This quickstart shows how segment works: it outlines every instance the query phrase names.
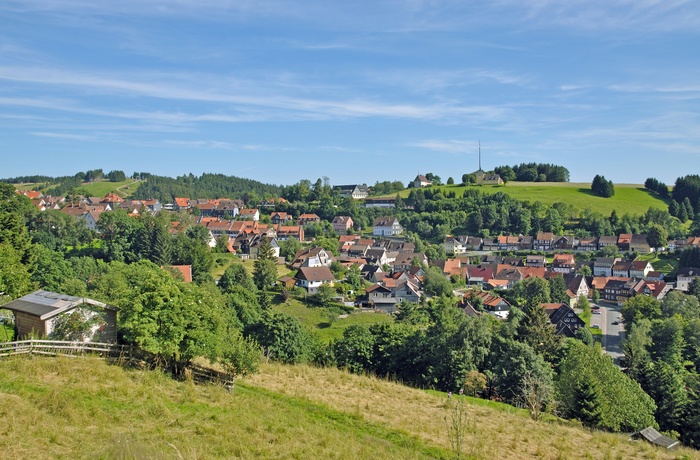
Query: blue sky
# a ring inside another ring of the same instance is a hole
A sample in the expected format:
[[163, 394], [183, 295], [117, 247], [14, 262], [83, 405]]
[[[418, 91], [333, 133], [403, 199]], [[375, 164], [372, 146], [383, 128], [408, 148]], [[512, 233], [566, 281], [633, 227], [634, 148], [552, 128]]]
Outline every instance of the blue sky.
[[700, 171], [700, 2], [689, 0], [586, 0], [396, 1], [156, 0], [1, 0], [0, 11], [0, 178], [31, 174], [66, 175], [89, 169], [143, 171], [172, 176], [189, 173], [217, 172], [281, 184], [327, 176], [333, 184], [395, 180], [407, 182], [420, 172], [458, 179], [477, 168], [478, 144], [481, 140], [484, 169], [526, 162], [564, 164], [571, 172], [572, 181], [588, 182], [598, 173], [615, 182], [641, 183], [649, 176], [671, 183], [679, 176]]

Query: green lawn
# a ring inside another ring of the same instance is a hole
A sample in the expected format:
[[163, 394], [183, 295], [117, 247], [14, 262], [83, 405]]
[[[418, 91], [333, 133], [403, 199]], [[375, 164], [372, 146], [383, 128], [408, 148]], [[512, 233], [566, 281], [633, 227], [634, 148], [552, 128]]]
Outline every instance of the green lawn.
[[[633, 215], [643, 214], [651, 207], [662, 209], [667, 209], [668, 203], [651, 194], [640, 184], [615, 184], [615, 195], [609, 199], [596, 196], [591, 192], [589, 183], [544, 183], [510, 182], [503, 186], [470, 186], [484, 193], [493, 194], [500, 192], [519, 200], [534, 202], [539, 201], [546, 205], [550, 205], [556, 202], [563, 202], [569, 204], [579, 211], [588, 208], [607, 216], [614, 210], [621, 216], [627, 213]], [[467, 186], [455, 185], [446, 185], [433, 188], [454, 192], [459, 196], [466, 190]], [[404, 199], [409, 195], [410, 189], [399, 192]]]
[[296, 299], [290, 298], [286, 304], [281, 299], [277, 298], [273, 308], [278, 311], [286, 313], [299, 319], [304, 324], [316, 332], [323, 342], [327, 343], [334, 339], [342, 337], [343, 331], [348, 327], [355, 324], [370, 324], [393, 321], [393, 317], [387, 314], [379, 313], [365, 313], [355, 312], [342, 319], [336, 319], [330, 326], [326, 314], [327, 310], [324, 308], [308, 307], [301, 301]]
[[[247, 272], [252, 275], [254, 268], [254, 260], [246, 259], [242, 259], [237, 255], [228, 253], [224, 254], [216, 253], [218, 254], [214, 254], [214, 264], [212, 268], [212, 276], [216, 279], [220, 278], [228, 267], [234, 264], [239, 264], [243, 265]], [[287, 275], [295, 273], [295, 271], [288, 268], [284, 265], [277, 265], [278, 278]]]
[[638, 256], [636, 260], [648, 261], [651, 263], [655, 270], [667, 275], [677, 270], [679, 265], [679, 261], [677, 257], [667, 254], [650, 253]]
[[87, 190], [89, 196], [103, 197], [112, 192], [115, 192], [123, 198], [125, 198], [133, 194], [136, 189], [141, 185], [141, 182], [137, 182], [132, 179], [127, 179], [127, 180], [120, 182], [101, 181], [89, 183], [84, 183], [80, 186], [86, 190]]

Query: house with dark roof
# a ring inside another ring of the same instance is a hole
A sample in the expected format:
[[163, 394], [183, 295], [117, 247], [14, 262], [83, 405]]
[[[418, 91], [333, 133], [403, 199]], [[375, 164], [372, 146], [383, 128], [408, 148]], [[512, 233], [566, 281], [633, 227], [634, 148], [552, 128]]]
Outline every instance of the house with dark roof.
[[503, 319], [507, 318], [510, 310], [510, 305], [506, 300], [487, 291], [469, 289], [464, 295], [460, 302], [459, 307], [465, 309], [465, 313], [469, 314], [470, 309], [479, 312], [485, 312], [491, 314], [499, 319]]
[[617, 258], [598, 258], [594, 261], [593, 268], [593, 276], [604, 276], [608, 277], [613, 276], [613, 266], [621, 259]]
[[1, 308], [13, 311], [18, 338], [25, 338], [36, 334], [42, 337], [50, 337], [58, 320], [66, 315], [79, 312], [86, 318], [92, 318], [99, 316], [100, 320], [84, 339], [84, 341], [97, 342], [117, 342], [117, 308], [101, 302], [84, 297], [78, 297], [42, 290], [38, 290], [6, 304]]
[[679, 269], [677, 273], [677, 280], [676, 289], [682, 291], [688, 291], [690, 285], [695, 279], [700, 278], [700, 268], [686, 267]]
[[549, 303], [545, 304], [542, 304], [542, 306], [548, 314], [550, 323], [554, 325], [557, 334], [567, 337], [575, 337], [576, 332], [581, 328], [586, 326], [585, 322], [581, 319], [569, 305], [562, 303]]
[[650, 246], [647, 240], [647, 234], [633, 234], [630, 240], [630, 251], [632, 251], [641, 254], [646, 254], [651, 252], [654, 250]]
[[552, 245], [554, 240], [554, 235], [550, 232], [539, 232], [536, 237], [533, 243], [534, 249], [540, 251], [549, 251], [552, 249]]
[[360, 199], [366, 199], [369, 195], [369, 189], [366, 184], [357, 185], [356, 183], [352, 185], [345, 185], [335, 186], [334, 189], [338, 191], [341, 197], [345, 198]]
[[329, 268], [324, 266], [319, 267], [301, 267], [295, 276], [297, 281], [295, 285], [305, 288], [308, 293], [312, 295], [316, 293], [319, 287], [323, 284], [328, 284], [333, 285], [335, 279]]
[[379, 217], [374, 220], [373, 226], [373, 235], [378, 236], [393, 236], [401, 234], [403, 231], [403, 229], [396, 217]]

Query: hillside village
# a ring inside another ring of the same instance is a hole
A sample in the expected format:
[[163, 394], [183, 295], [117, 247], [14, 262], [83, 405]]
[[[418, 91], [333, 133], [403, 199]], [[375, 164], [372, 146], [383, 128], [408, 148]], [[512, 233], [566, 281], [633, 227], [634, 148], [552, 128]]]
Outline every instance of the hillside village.
[[[480, 228], [469, 234], [452, 231], [430, 232], [430, 238], [421, 237], [422, 216], [428, 215], [430, 196], [436, 204], [451, 197], [439, 198], [430, 178], [419, 174], [411, 183], [411, 199], [370, 196], [373, 188], [361, 184], [321, 188], [320, 179], [313, 190], [320, 191], [313, 206], [280, 196], [251, 199], [173, 197], [172, 201], [126, 198], [112, 191], [101, 198], [71, 194], [55, 198], [37, 190], [16, 190], [16, 195], [26, 197], [37, 214], [32, 225], [50, 235], [57, 227], [48, 215], [59, 213], [90, 232], [79, 237], [86, 243], [80, 254], [100, 254], [106, 261], [134, 263], [144, 256], [164, 268], [171, 266], [178, 281], [204, 286], [211, 280], [232, 299], [261, 309], [263, 316], [247, 317], [244, 309], [238, 312], [244, 330], [263, 345], [275, 335], [261, 335], [259, 321], [273, 329], [284, 316], [266, 316], [265, 310], [273, 301], [282, 312], [292, 298], [308, 308], [327, 308], [331, 323], [341, 317], [371, 313], [413, 323], [413, 333], [428, 334], [440, 321], [441, 310], [456, 307], [471, 327], [491, 329], [494, 336], [503, 334], [505, 342], [494, 341], [481, 358], [470, 356], [477, 376], [493, 383], [477, 384], [476, 394], [515, 404], [523, 404], [509, 373], [491, 377], [486, 365], [507, 366], [497, 358], [533, 353], [529, 366], [551, 365], [543, 374], [552, 374], [566, 339], [599, 345], [617, 366], [635, 378], [657, 362], [630, 353], [627, 336], [640, 333], [644, 321], [658, 321], [660, 327], [676, 327], [667, 321], [691, 321], [692, 301], [700, 290], [700, 269], [692, 263], [700, 258], [700, 236], [681, 235], [679, 221], [674, 221], [673, 238], [658, 238], [657, 223], [637, 224], [626, 214], [632, 228], [649, 229], [647, 233], [592, 234], [549, 222], [554, 207], [547, 209], [539, 229], [517, 234]], [[464, 391], [469, 365], [456, 370], [457, 362], [445, 363], [446, 373], [425, 379], [411, 371], [401, 377], [402, 360], [382, 367], [378, 362], [387, 357], [375, 349], [371, 358], [346, 353], [356, 334], [393, 334], [387, 330], [351, 326], [326, 346], [336, 365], [357, 372], [395, 373], [412, 385]], [[675, 437], [689, 436], [679, 425], [690, 412], [662, 413], [665, 395], [658, 392], [653, 400], [644, 395], [645, 411], [653, 409], [663, 431]], [[504, 182], [497, 173], [474, 173], [474, 192], [464, 192], [471, 199], [481, 199], [477, 187], [504, 187]], [[595, 421], [590, 424], [612, 430], [645, 428], [650, 419], [640, 414], [637, 420]], [[212, 255], [235, 262], [217, 279], [211, 279]], [[158, 252], [167, 239], [190, 248], [167, 257]], [[228, 271], [250, 261], [257, 290], [243, 272]], [[65, 295], [39, 291], [21, 298], [40, 303], [44, 297]], [[697, 366], [694, 348], [682, 351], [688, 366]], [[681, 303], [680, 317], [667, 316], [662, 309]], [[678, 340], [692, 340], [692, 330], [677, 327]], [[259, 275], [268, 261], [275, 268], [260, 285]], [[675, 219], [666, 213], [650, 210], [648, 219]], [[6, 306], [16, 316], [27, 312], [11, 303]], [[478, 347], [478, 333], [473, 337], [459, 339]], [[419, 366], [434, 367], [435, 354]], [[80, 297], [67, 296], [65, 300], [79, 304]], [[17, 327], [20, 337], [33, 331]], [[528, 349], [504, 351], [517, 344]], [[688, 410], [695, 404], [684, 396]], [[117, 320], [111, 326], [116, 341]], [[292, 356], [281, 362], [297, 362]], [[521, 206], [512, 200], [506, 206]], [[140, 230], [130, 227], [138, 221]], [[438, 347], [429, 353], [445, 351]], [[315, 362], [323, 358], [304, 358]]]

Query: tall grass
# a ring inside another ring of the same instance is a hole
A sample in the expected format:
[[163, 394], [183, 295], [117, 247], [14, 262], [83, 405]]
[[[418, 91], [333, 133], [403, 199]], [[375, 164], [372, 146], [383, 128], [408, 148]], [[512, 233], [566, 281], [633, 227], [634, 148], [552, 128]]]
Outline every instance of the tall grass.
[[347, 459], [370, 458], [448, 458], [449, 454], [441, 447], [428, 444], [413, 436], [382, 425], [369, 422], [352, 414], [243, 383], [232, 394], [217, 386], [196, 386], [189, 382], [177, 382], [157, 371], [124, 370], [98, 360], [59, 358], [37, 358], [17, 357], [0, 361], [0, 444], [3, 458], [89, 458], [142, 459], [256, 458], [326, 458]]

